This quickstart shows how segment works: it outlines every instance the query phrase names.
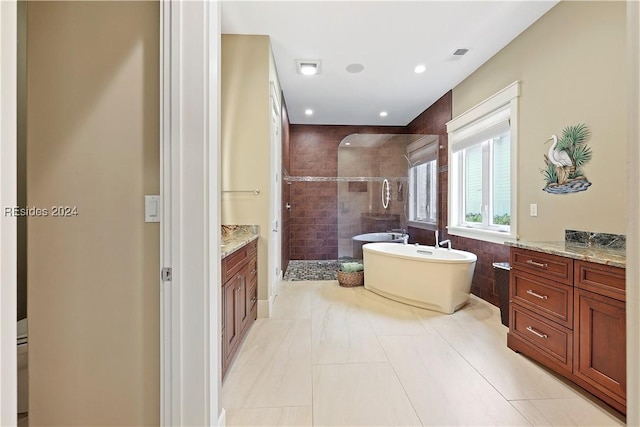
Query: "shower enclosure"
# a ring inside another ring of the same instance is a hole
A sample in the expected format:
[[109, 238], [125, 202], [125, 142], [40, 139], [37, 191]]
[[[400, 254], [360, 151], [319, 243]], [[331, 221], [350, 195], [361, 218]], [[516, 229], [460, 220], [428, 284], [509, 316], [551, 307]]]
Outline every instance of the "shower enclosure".
[[340, 259], [352, 258], [359, 253], [354, 250], [352, 238], [361, 234], [407, 229], [406, 205], [408, 198], [408, 171], [407, 146], [426, 136], [410, 134], [350, 134], [342, 140], [338, 149], [338, 254]]

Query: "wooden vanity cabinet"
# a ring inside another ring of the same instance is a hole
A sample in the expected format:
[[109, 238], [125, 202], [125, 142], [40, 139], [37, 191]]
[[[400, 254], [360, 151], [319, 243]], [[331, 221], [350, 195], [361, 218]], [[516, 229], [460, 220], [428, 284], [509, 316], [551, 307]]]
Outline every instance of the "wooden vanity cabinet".
[[510, 328], [508, 336], [508, 346], [514, 350], [525, 354], [564, 376], [571, 374], [573, 367], [573, 350], [574, 338], [573, 323], [574, 319], [573, 288], [573, 260], [553, 255], [515, 248], [511, 248], [510, 294]]
[[626, 317], [624, 287], [625, 269], [580, 261], [576, 261], [575, 306], [574, 371], [574, 380], [581, 386], [602, 399], [621, 412], [626, 413]]
[[508, 347], [526, 355], [564, 376], [601, 399], [622, 413], [626, 413], [626, 335], [625, 312], [625, 270], [621, 268], [517, 248], [511, 248], [510, 299], [510, 327], [507, 339]]
[[221, 327], [222, 343], [222, 377], [224, 377], [244, 337], [257, 317], [257, 243], [255, 240], [222, 260], [222, 276], [223, 280], [222, 291], [222, 323]]

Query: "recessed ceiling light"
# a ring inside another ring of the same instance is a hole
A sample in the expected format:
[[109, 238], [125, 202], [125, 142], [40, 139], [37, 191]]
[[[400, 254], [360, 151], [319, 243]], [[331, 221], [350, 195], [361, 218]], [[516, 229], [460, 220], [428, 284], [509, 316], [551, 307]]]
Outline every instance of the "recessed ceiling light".
[[313, 110], [311, 109], [306, 109], [305, 111], [305, 115], [307, 115], [308, 116], [313, 115]]
[[353, 64], [349, 64], [346, 68], [346, 71], [350, 73], [359, 73], [363, 71], [364, 69], [364, 65], [357, 63], [351, 63]]
[[383, 111], [379, 113], [380, 117], [385, 117], [389, 114], [385, 111]]
[[321, 61], [319, 60], [314, 60], [296, 59], [296, 64], [298, 73], [308, 76], [319, 74]]
[[419, 74], [425, 72], [426, 70], [426, 66], [422, 65], [417, 65], [414, 70], [414, 72]]

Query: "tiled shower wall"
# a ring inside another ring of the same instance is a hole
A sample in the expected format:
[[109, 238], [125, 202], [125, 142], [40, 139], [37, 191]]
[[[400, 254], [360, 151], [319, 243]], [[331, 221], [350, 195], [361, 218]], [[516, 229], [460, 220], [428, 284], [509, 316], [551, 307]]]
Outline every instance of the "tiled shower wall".
[[[290, 258], [297, 260], [322, 260], [338, 258], [338, 220], [337, 216], [338, 200], [338, 186], [336, 182], [306, 182], [294, 181], [289, 184], [291, 196], [290, 229]], [[338, 171], [338, 147], [342, 138], [354, 133], [371, 133], [375, 134], [406, 133], [406, 127], [341, 126], [290, 125], [289, 130], [289, 141], [290, 176], [337, 177]]]
[[343, 177], [384, 177], [390, 180], [390, 198], [387, 209], [383, 209], [381, 196], [382, 188], [382, 182], [378, 180], [366, 182], [338, 182], [338, 252], [339, 258], [356, 256], [358, 259], [361, 255], [353, 253], [352, 237], [362, 233], [386, 231], [391, 229], [406, 228], [406, 221], [403, 212], [406, 189], [407, 162], [404, 156], [406, 152], [406, 142], [392, 140], [379, 147], [357, 148], [345, 147], [340, 150], [338, 161], [338, 174]]

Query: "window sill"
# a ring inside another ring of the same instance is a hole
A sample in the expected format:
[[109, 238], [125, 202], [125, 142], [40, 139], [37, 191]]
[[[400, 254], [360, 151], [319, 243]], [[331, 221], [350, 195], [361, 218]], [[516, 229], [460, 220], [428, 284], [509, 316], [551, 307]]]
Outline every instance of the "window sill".
[[495, 243], [502, 244], [506, 242], [514, 242], [517, 240], [515, 235], [506, 232], [502, 232], [478, 229], [468, 227], [448, 226], [447, 229], [448, 234], [472, 239]]
[[436, 223], [430, 223], [417, 221], [413, 221], [409, 220], [408, 222], [407, 220], [407, 227], [409, 227], [421, 229], [426, 230], [433, 231], [437, 229], [437, 227]]

